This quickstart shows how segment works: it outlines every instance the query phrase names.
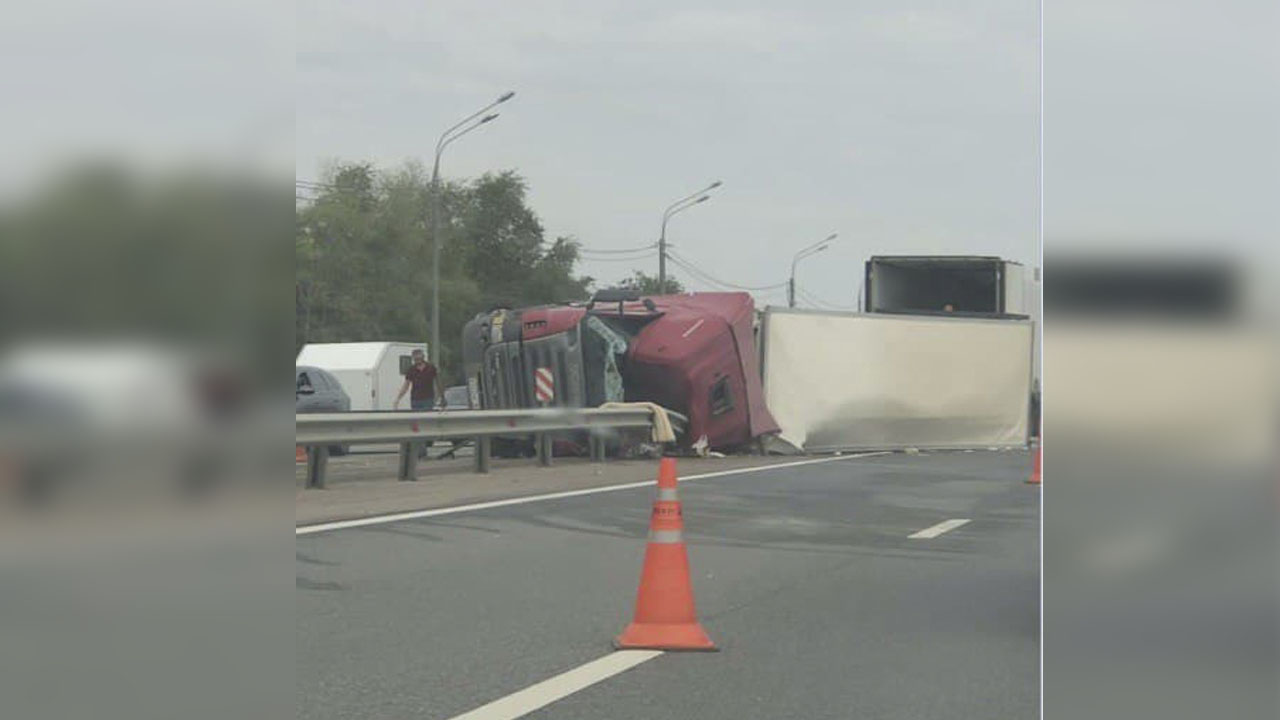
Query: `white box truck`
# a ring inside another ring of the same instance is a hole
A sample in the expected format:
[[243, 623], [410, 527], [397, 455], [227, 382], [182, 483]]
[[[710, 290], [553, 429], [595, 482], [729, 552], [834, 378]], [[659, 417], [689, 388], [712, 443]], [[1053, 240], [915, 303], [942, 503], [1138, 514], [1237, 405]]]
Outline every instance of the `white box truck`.
[[421, 343], [379, 341], [375, 342], [324, 343], [305, 345], [297, 356], [296, 365], [318, 367], [327, 371], [337, 378], [350, 398], [352, 411], [392, 410], [396, 395], [404, 380], [404, 374], [411, 365], [411, 352], [417, 348], [427, 353], [427, 344]]

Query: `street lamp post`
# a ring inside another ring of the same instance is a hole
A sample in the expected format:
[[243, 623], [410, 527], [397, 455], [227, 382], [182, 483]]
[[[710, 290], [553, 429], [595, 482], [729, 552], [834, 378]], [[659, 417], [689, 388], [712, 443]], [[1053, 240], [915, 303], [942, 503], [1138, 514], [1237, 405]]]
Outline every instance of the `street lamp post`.
[[709, 199], [708, 192], [721, 186], [722, 182], [718, 180], [705, 187], [679, 200], [672, 204], [664, 211], [659, 242], [659, 262], [658, 285], [660, 293], [666, 293], [666, 239], [665, 235], [667, 224], [671, 217], [680, 212]]
[[442, 214], [439, 173], [441, 156], [445, 148], [455, 140], [498, 117], [497, 113], [486, 114], [491, 109], [513, 97], [515, 91], [508, 91], [489, 104], [460, 121], [442, 133], [436, 145], [431, 180], [431, 230], [433, 241], [431, 340], [430, 350], [437, 369], [441, 369], [440, 320], [440, 291], [441, 226]]
[[824, 239], [807, 247], [796, 253], [793, 257], [788, 285], [788, 307], [795, 308], [795, 292], [796, 288], [795, 281], [796, 268], [797, 262], [801, 259], [825, 250], [829, 247], [829, 243], [837, 237], [837, 233], [832, 233]]

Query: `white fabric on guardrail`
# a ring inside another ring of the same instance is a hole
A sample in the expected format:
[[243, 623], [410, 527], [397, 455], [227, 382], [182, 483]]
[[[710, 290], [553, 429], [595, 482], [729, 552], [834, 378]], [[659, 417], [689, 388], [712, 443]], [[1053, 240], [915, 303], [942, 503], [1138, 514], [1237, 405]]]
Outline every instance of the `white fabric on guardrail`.
[[652, 412], [652, 422], [651, 439], [655, 442], [675, 442], [676, 436], [667, 410], [660, 405], [650, 402], [611, 402], [600, 405], [600, 409], [633, 409], [644, 408]]

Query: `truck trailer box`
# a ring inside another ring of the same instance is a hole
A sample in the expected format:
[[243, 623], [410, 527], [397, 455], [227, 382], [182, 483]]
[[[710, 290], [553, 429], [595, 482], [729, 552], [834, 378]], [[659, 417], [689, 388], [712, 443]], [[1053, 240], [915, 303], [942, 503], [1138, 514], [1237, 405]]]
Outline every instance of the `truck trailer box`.
[[787, 444], [811, 452], [864, 449], [1021, 447], [1027, 443], [1032, 389], [1033, 323], [1024, 319], [847, 313], [768, 307], [760, 327], [765, 400]]

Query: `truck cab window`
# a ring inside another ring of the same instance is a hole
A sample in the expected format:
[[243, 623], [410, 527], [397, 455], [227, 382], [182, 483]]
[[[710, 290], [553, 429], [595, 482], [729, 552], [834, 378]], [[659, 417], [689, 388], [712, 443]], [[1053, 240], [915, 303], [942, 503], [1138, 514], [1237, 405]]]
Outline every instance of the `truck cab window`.
[[733, 409], [733, 400], [727, 377], [722, 377], [713, 384], [710, 394], [710, 412], [713, 417], [721, 415]]

